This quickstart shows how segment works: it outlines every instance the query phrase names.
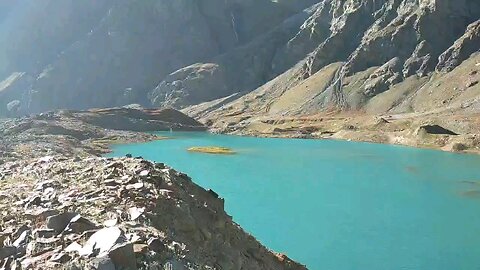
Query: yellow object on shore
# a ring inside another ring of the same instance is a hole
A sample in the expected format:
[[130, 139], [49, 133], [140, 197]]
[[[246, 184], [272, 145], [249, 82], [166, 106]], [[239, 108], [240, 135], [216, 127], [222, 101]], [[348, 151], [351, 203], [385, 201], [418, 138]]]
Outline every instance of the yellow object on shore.
[[237, 153], [231, 149], [224, 147], [208, 146], [204, 146], [206, 147], [193, 147], [186, 149], [191, 152], [195, 152], [211, 154], [218, 154], [229, 155]]

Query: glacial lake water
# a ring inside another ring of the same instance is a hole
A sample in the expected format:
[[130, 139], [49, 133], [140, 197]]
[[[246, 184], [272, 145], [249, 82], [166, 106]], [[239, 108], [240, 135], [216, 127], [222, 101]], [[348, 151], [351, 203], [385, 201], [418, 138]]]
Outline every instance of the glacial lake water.
[[[480, 156], [457, 154], [395, 146], [327, 140], [273, 139], [216, 135], [205, 133], [175, 133], [159, 133], [172, 139], [139, 144], [115, 145], [111, 156], [122, 156], [128, 153], [164, 163], [191, 176], [196, 183], [206, 188], [211, 188], [225, 198], [227, 212], [243, 227], [269, 248], [283, 253], [315, 270], [480, 270]], [[185, 149], [194, 146], [225, 146], [237, 151], [236, 155], [214, 155], [189, 152]]]

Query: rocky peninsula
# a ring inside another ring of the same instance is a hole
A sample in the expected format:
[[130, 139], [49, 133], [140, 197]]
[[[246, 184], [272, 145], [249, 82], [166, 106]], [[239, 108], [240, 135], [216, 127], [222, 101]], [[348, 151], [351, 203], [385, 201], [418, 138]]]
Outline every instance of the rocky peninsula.
[[122, 158], [101, 158], [101, 154], [107, 152], [109, 144], [115, 142], [135, 142], [159, 139], [154, 135], [137, 132], [152, 130], [205, 130], [204, 126], [174, 110], [151, 111], [118, 108], [104, 110], [52, 112], [19, 119], [2, 120], [0, 172], [0, 268], [9, 269], [237, 269], [307, 269], [286, 256], [272, 252], [263, 246], [252, 236], [241, 229], [224, 210], [224, 201], [212, 190], [207, 191], [198, 186], [187, 176], [164, 165], [129, 156]]

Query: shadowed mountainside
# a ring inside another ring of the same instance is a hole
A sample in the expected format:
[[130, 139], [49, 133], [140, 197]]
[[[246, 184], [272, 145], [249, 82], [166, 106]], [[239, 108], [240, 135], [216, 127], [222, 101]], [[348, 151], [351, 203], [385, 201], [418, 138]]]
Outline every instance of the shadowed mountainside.
[[[8, 80], [3, 82], [0, 91], [1, 109], [5, 113], [7, 103], [18, 100], [18, 110], [31, 113], [60, 108], [79, 109], [95, 107], [108, 107], [134, 103], [149, 104], [147, 94], [168, 74], [178, 69], [200, 61], [204, 61], [247, 43], [269, 31], [303, 7], [299, 4], [280, 4], [266, 0], [244, 1], [204, 0], [200, 1], [186, 0], [172, 1], [158, 0], [80, 1], [24, 0], [19, 2], [10, 2], [10, 11], [0, 28], [0, 75]], [[23, 74], [12, 79], [11, 74]]]

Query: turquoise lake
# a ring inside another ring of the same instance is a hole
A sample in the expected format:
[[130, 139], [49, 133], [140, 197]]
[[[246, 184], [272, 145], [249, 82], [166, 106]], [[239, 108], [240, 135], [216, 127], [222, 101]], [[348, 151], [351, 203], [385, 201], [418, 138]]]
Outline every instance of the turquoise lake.
[[[283, 253], [315, 270], [480, 270], [480, 156], [457, 154], [395, 146], [327, 140], [271, 139], [192, 133], [175, 132], [171, 133], [158, 133], [172, 139], [139, 144], [115, 145], [111, 156], [122, 156], [128, 153], [166, 164], [189, 175], [197, 184], [214, 190], [226, 199], [226, 211], [243, 227], [269, 248]], [[193, 146], [225, 146], [237, 151], [237, 155], [213, 155], [198, 153], [190, 153], [186, 149]]]

